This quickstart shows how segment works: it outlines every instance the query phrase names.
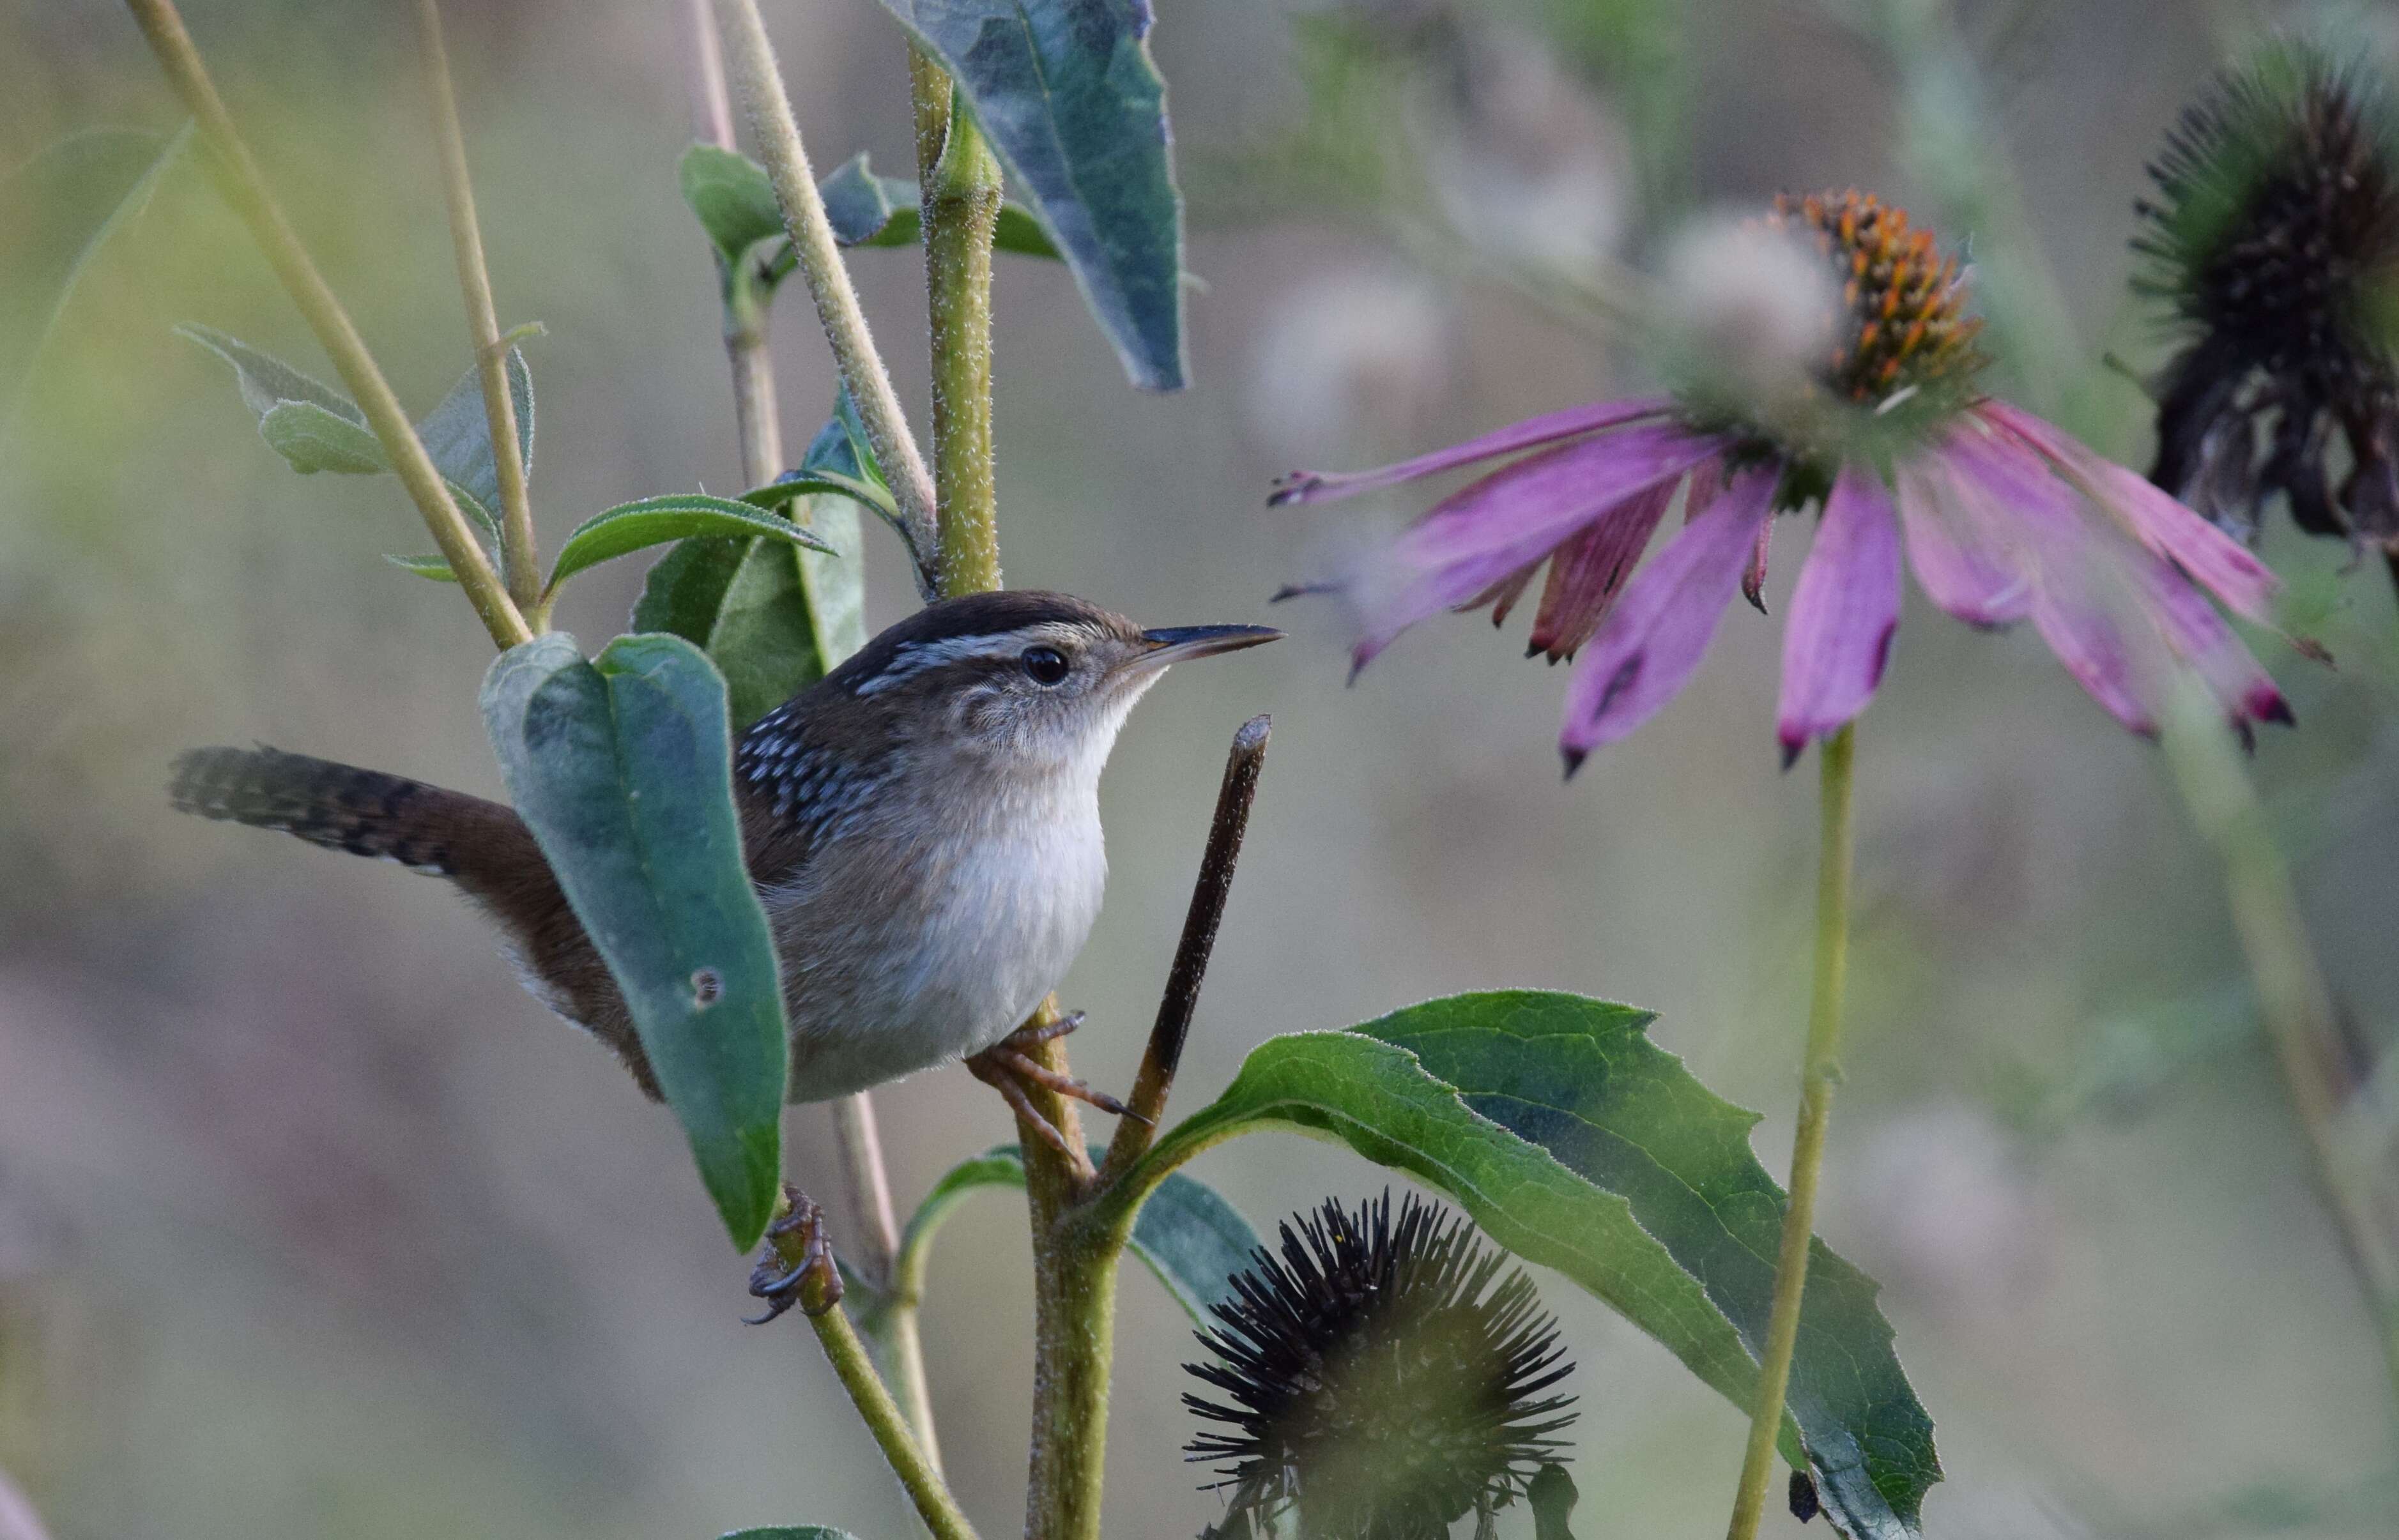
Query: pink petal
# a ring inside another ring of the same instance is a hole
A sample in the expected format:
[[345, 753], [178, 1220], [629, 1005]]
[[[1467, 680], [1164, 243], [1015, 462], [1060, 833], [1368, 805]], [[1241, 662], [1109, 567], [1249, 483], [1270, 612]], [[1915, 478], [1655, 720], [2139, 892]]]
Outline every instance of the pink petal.
[[1911, 565], [1927, 594], [1945, 613], [1973, 626], [1994, 628], [2013, 624], [2029, 613], [2030, 583], [2006, 558], [2004, 542], [1995, 539], [1989, 493], [1940, 450], [1898, 465], [1898, 501]]
[[2002, 402], [1987, 400], [1975, 409], [1978, 415], [2003, 427], [2040, 451], [2081, 484], [2092, 500], [2115, 517], [2151, 552], [2178, 565], [2236, 613], [2261, 625], [2271, 625], [2271, 607], [2280, 581], [2253, 553], [2197, 513], [2136, 475], [2107, 460], [2038, 417]]
[[1717, 451], [1717, 443], [1668, 424], [1655, 424], [1555, 448], [1511, 464], [1454, 493], [1401, 535], [1384, 559], [1385, 581], [1367, 587], [1369, 609], [1362, 636], [1353, 652], [1353, 669], [1362, 668], [1406, 628], [1433, 614], [1464, 605], [1538, 563], [1575, 533], [1623, 501], [1661, 483], [1669, 484]]
[[1704, 515], [1686, 526], [1634, 578], [1574, 669], [1561, 744], [1570, 774], [1592, 750], [1629, 735], [1676, 694], [1695, 669], [1736, 587], [1758, 527], [1769, 515], [1781, 466], [1768, 466], [1743, 472]]
[[1457, 607], [1459, 613], [1469, 613], [1488, 606], [1492, 609], [1492, 621], [1495, 628], [1502, 626], [1536, 574], [1536, 567], [1526, 566], [1511, 574], [1463, 604]]
[[1798, 578], [1784, 635], [1782, 677], [1777, 729], [1786, 768], [1810, 739], [1836, 732], [1864, 709], [1880, 681], [1899, 618], [1902, 588], [1900, 531], [1888, 493], [1874, 472], [1843, 469], [1827, 500], [1814, 544]]
[[1742, 592], [1746, 601], [1762, 615], [1768, 613], [1763, 597], [1763, 589], [1768, 579], [1771, 543], [1776, 521], [1770, 519], [1760, 527], [1742, 580]]
[[1668, 413], [1675, 405], [1670, 397], [1652, 397], [1587, 404], [1529, 419], [1450, 447], [1388, 466], [1353, 473], [1294, 472], [1279, 480], [1268, 506], [1316, 503], [1348, 497], [1572, 437]]
[[2037, 590], [2031, 612], [2036, 628], [2056, 656], [2088, 693], [2126, 728], [2141, 736], [2154, 738], [2158, 728], [2137, 688], [2133, 655], [2120, 628], [2089, 594], [2071, 582], [2056, 585], [2045, 582]]
[[2203, 594], [2172, 563], [2157, 559], [2146, 563], [2144, 591], [2153, 618], [2172, 649], [2200, 675], [2223, 705], [2233, 725], [2247, 738], [2250, 720], [2293, 723], [2291, 710], [2278, 687]]
[[1552, 559], [1549, 579], [1530, 633], [1528, 653], [1546, 653], [1553, 663], [1573, 654], [1591, 639], [1612, 607], [1674, 496], [1679, 481], [1667, 480], [1623, 501], [1581, 534], [1559, 548]]

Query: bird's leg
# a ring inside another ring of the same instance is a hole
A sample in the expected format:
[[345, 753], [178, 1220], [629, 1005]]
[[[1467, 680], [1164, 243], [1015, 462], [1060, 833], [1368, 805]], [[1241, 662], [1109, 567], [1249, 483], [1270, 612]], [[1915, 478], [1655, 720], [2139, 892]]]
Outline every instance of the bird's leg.
[[1084, 1012], [1075, 1011], [1050, 1023], [1023, 1026], [998, 1043], [966, 1060], [969, 1073], [997, 1089], [1016, 1113], [1046, 1142], [1073, 1160], [1082, 1153], [1072, 1150], [1064, 1135], [1034, 1109], [1023, 1087], [1027, 1082], [1118, 1116], [1136, 1115], [1121, 1101], [1081, 1081], [1048, 1068], [1027, 1051], [1075, 1031], [1084, 1022]]

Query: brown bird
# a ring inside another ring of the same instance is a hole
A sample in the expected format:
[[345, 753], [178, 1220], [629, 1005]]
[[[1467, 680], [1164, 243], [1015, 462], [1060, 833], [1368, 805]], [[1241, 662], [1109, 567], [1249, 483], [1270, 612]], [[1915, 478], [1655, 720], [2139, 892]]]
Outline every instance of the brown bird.
[[[1072, 596], [1035, 591], [999, 591], [939, 601], [888, 628], [828, 675], [739, 735], [733, 770], [748, 870], [775, 935], [789, 1027], [791, 1101], [828, 1100], [961, 1057], [996, 1049], [1003, 1069], [1118, 1112], [1115, 1101], [1043, 1069], [1002, 1043], [1059, 982], [1086, 940], [1100, 906], [1106, 870], [1096, 783], [1129, 709], [1172, 663], [1271, 642], [1282, 633], [1253, 625], [1146, 630]], [[315, 844], [386, 859], [452, 881], [492, 918], [532, 993], [610, 1047], [651, 1097], [659, 1094], [622, 996], [526, 825], [509, 806], [407, 778], [264, 748], [193, 750], [177, 759], [169, 796], [180, 811], [290, 832]], [[997, 1080], [1023, 1111], [1023, 1091]]]

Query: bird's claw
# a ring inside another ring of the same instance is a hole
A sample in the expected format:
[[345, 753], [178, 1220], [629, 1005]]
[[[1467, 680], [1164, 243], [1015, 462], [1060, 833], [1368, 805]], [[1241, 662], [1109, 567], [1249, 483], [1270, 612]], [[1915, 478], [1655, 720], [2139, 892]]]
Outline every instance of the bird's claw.
[[1076, 1031], [1086, 1020], [1083, 1011], [1073, 1011], [1050, 1022], [1023, 1026], [997, 1044], [965, 1060], [970, 1073], [998, 1091], [1020, 1120], [1034, 1134], [1070, 1161], [1082, 1162], [1089, 1159], [1062, 1130], [1035, 1106], [1025, 1087], [1029, 1083], [1060, 1096], [1082, 1101], [1112, 1115], [1141, 1117], [1120, 1100], [1039, 1062], [1029, 1050]]
[[750, 1277], [749, 1292], [767, 1304], [762, 1316], [743, 1318], [746, 1324], [767, 1324], [796, 1305], [810, 1317], [822, 1315], [841, 1303], [844, 1287], [819, 1205], [787, 1182], [784, 1189], [789, 1208], [767, 1226], [761, 1253]]

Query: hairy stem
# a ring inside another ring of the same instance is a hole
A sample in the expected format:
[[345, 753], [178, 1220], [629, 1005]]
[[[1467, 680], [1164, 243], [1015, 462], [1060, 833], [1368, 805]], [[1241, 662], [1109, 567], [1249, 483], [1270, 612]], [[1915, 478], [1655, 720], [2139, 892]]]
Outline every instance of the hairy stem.
[[[943, 101], [940, 149], [922, 182], [920, 210], [926, 256], [931, 346], [933, 444], [944, 592], [961, 592], [999, 588], [992, 416], [992, 242], [1004, 196], [1000, 169], [978, 127], [960, 102]], [[949, 83], [935, 67], [928, 79], [921, 53], [912, 50], [920, 163], [931, 134], [928, 127], [928, 94], [949, 95]]]
[[543, 584], [513, 403], [507, 378], [507, 348], [502, 340], [482, 246], [464, 142], [437, 0], [418, 0], [417, 11], [455, 258], [493, 450], [501, 507], [502, 574], [512, 601], [530, 615], [541, 604]]
[[752, 1281], [753, 1292], [761, 1290], [760, 1276], [772, 1276], [779, 1265], [788, 1272], [777, 1284], [795, 1287], [796, 1300], [788, 1297], [760, 1320], [770, 1319], [789, 1303], [796, 1303], [816, 1332], [828, 1359], [934, 1540], [974, 1540], [974, 1533], [949, 1492], [940, 1471], [915, 1441], [907, 1421], [876, 1371], [870, 1353], [841, 1307], [842, 1285], [818, 1206], [787, 1183], [777, 1221], [767, 1229], [767, 1250]]
[[902, 530], [917, 560], [919, 587], [928, 598], [940, 591], [939, 534], [933, 481], [908, 427], [889, 375], [884, 368], [834, 236], [755, 0], [716, 0], [715, 10], [735, 88], [752, 122], [763, 162], [777, 193], [793, 251], [840, 371], [898, 505]]
[[[767, 343], [766, 297], [746, 276], [729, 269], [718, 256], [725, 316], [724, 336], [734, 388], [738, 434], [745, 486], [757, 487], [770, 482], [783, 468], [774, 371]], [[896, 1214], [871, 1094], [861, 1091], [835, 1103], [834, 1128], [853, 1219], [864, 1242], [862, 1258], [872, 1277], [896, 1290], [892, 1257], [898, 1244]], [[721, 49], [710, 0], [684, 0], [686, 82], [696, 137], [727, 151], [736, 148]], [[893, 1304], [890, 1347], [901, 1403], [927, 1460], [938, 1473], [942, 1465], [913, 1291]]]
[[1803, 1073], [1803, 1087], [1790, 1175], [1788, 1201], [1780, 1237], [1775, 1285], [1744, 1460], [1728, 1533], [1728, 1540], [1754, 1540], [1763, 1513], [1783, 1413], [1809, 1258], [1815, 1204], [1832, 1100], [1840, 1074], [1837, 1060], [1846, 979], [1852, 847], [1851, 790], [1855, 727], [1851, 723], [1822, 745], [1821, 844], [1812, 995]]
[[2393, 1382], [2399, 1393], [2399, 1192], [2350, 1132], [2359, 1074], [2351, 1071], [2334, 1002], [2301, 913], [2287, 865], [2275, 844], [2254, 788], [2210, 701], [2186, 696], [2167, 717], [2168, 754], [2192, 817], [2223, 862], [2230, 909], [2283, 1082], [2308, 1142], [2316, 1182], [2342, 1238]]
[[241, 218], [355, 399], [459, 583], [496, 644], [506, 649], [532, 639], [526, 620], [493, 568], [354, 324], [328, 286], [269, 191], [255, 159], [242, 141], [172, 0], [128, 0], [128, 5], [175, 93], [193, 115], [213, 163], [220, 190]]

